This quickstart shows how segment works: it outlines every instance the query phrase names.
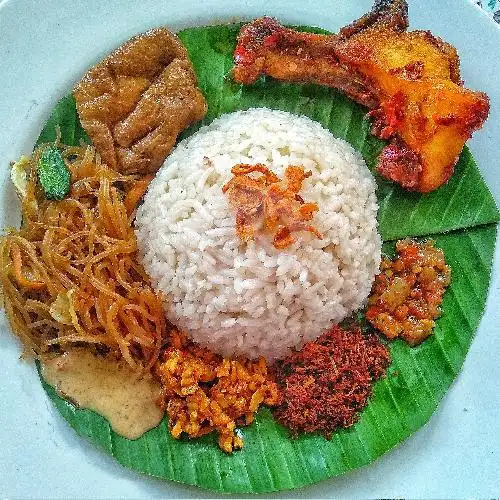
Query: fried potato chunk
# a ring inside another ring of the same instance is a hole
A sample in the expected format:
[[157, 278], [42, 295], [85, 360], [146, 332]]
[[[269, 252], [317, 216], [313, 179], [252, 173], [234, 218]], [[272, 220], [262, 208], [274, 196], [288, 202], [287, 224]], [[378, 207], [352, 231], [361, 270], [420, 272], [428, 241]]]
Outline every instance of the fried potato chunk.
[[206, 101], [197, 85], [197, 80], [186, 50], [177, 36], [162, 28], [157, 28], [129, 40], [86, 73], [73, 91], [81, 123], [104, 161], [109, 167], [124, 173], [151, 173], [158, 169], [174, 145], [179, 133], [190, 124], [203, 118], [207, 109]]

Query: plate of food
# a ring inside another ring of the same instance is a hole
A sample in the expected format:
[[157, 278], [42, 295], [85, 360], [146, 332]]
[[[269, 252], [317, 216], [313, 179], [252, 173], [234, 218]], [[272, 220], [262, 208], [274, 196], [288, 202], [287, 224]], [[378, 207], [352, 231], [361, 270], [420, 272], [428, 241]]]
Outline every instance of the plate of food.
[[[491, 346], [480, 362], [494, 367], [495, 313], [488, 309], [498, 290], [497, 224], [500, 188], [490, 153], [498, 125], [498, 90], [494, 88], [495, 68], [483, 73], [470, 48], [464, 61], [459, 30], [449, 32], [421, 6], [401, 0], [378, 0], [372, 5], [346, 2], [327, 17], [292, 6], [184, 6], [167, 10], [153, 1], [116, 16], [110, 3], [83, 14], [65, 6], [35, 52], [40, 32], [25, 30], [35, 70], [17, 66], [9, 77], [0, 113], [8, 124], [0, 149], [5, 159], [0, 264], [5, 364], [6, 466], [45, 475], [42, 449], [33, 445], [33, 430], [22, 437], [21, 421], [44, 422], [55, 445], [70, 448], [77, 463], [84, 457], [99, 457], [108, 477], [147, 482], [138, 472], [164, 482], [146, 483], [164, 493], [187, 494], [184, 484], [219, 493], [269, 493], [293, 490], [325, 481], [329, 488], [354, 474], [360, 483], [411, 439], [449, 402], [442, 399], [456, 380], [482, 372], [464, 361], [474, 355], [474, 345]], [[470, 423], [494, 391], [494, 379], [471, 410]], [[48, 487], [44, 494], [77, 495], [73, 486]], [[489, 452], [489, 444], [471, 431], [469, 446], [482, 445], [479, 457]], [[17, 96], [23, 95], [23, 120], [11, 124]], [[4, 21], [23, 7], [21, 1], [3, 5]], [[14, 41], [9, 63], [14, 66], [24, 45]], [[486, 485], [493, 485], [495, 465], [485, 466]], [[471, 5], [466, 8], [479, 27], [486, 22]], [[49, 463], [64, 470], [63, 455], [50, 456]], [[64, 43], [75, 30], [81, 42]], [[434, 451], [435, 460], [448, 455], [445, 448]], [[20, 493], [8, 478], [6, 491]], [[22, 489], [34, 494], [34, 484], [27, 482]], [[30, 11], [27, 22], [38, 23], [37, 15]]]

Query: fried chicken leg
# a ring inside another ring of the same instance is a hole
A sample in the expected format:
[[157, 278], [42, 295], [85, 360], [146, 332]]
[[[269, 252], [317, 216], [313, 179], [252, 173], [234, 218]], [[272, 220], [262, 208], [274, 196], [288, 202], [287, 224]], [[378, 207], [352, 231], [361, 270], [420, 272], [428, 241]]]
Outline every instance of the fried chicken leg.
[[378, 159], [377, 172], [407, 189], [425, 193], [432, 191], [448, 181], [464, 144], [474, 131], [481, 127], [488, 115], [490, 103], [486, 94], [465, 89], [460, 79], [459, 61], [455, 48], [426, 31], [408, 31], [407, 3], [403, 0], [382, 0], [377, 2], [372, 11], [353, 23], [341, 29], [338, 35], [323, 35], [299, 32], [282, 26], [275, 19], [264, 17], [244, 26], [240, 32], [234, 56], [234, 80], [249, 85], [263, 73], [280, 80], [323, 84], [340, 90], [351, 98], [370, 109], [369, 116], [373, 119], [372, 134], [389, 141]]

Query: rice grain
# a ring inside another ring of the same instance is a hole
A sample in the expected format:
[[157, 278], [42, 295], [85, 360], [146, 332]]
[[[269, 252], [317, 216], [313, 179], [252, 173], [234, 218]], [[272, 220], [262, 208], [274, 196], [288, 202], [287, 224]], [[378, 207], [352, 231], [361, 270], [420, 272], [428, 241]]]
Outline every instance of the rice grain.
[[[153, 287], [164, 295], [166, 314], [169, 320], [190, 334], [193, 340], [224, 355], [264, 356], [269, 360], [285, 356], [289, 347], [296, 347], [316, 338], [332, 324], [339, 322], [365, 303], [380, 262], [381, 240], [377, 231], [375, 183], [361, 156], [351, 146], [308, 118], [284, 112], [260, 108], [224, 115], [178, 144], [152, 182], [136, 217], [135, 225], [142, 262], [151, 279]], [[232, 177], [231, 168], [238, 163], [263, 163], [281, 178], [288, 165], [301, 165], [313, 175], [305, 180], [300, 194], [305, 200], [318, 203], [319, 209], [311, 223], [324, 235], [321, 241], [306, 233], [299, 233], [295, 243], [283, 250], [274, 249], [271, 236], [259, 232], [254, 240], [243, 243], [236, 234], [234, 212], [221, 188]]]

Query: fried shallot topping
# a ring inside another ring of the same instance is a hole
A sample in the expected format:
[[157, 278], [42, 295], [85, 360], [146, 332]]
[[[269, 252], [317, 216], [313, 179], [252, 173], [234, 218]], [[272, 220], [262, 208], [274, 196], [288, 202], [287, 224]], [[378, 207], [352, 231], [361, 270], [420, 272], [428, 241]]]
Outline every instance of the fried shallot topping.
[[408, 239], [398, 241], [396, 245], [397, 257], [392, 261], [385, 257], [382, 262], [380, 275], [376, 276], [369, 300], [369, 305], [366, 315], [367, 320], [388, 338], [401, 337], [412, 346], [419, 344], [431, 334], [435, 324], [434, 320], [441, 315], [440, 305], [446, 288], [450, 283], [451, 270], [445, 261], [443, 251], [435, 247], [432, 241], [421, 243]]
[[269, 372], [264, 357], [254, 361], [243, 359], [239, 360], [224, 358], [190, 341], [184, 333], [174, 331], [171, 335], [171, 345], [164, 353], [162, 361], [157, 364], [156, 371], [162, 386], [162, 394], [159, 401], [160, 406], [165, 409], [169, 418], [169, 428], [173, 438], [179, 438], [183, 432], [191, 438], [197, 438], [215, 430], [218, 434], [218, 442], [221, 449], [228, 453], [243, 447], [243, 439], [235, 433], [236, 425], [248, 425], [252, 423], [256, 412], [261, 404], [273, 406], [281, 402], [281, 395]]
[[[238, 236], [244, 241], [250, 241], [261, 228], [274, 234], [273, 245], [278, 249], [283, 249], [295, 242], [294, 232], [305, 231], [312, 233], [317, 239], [322, 239], [322, 234], [312, 225], [307, 224], [319, 208], [316, 203], [305, 203], [299, 194], [303, 181], [312, 175], [311, 171], [305, 172], [303, 166], [290, 166], [286, 168], [284, 182], [263, 164], [237, 164], [232, 168], [233, 178], [223, 186], [222, 191], [227, 194], [231, 205], [236, 211], [236, 227]], [[259, 173], [259, 176], [249, 176], [253, 173]]]

